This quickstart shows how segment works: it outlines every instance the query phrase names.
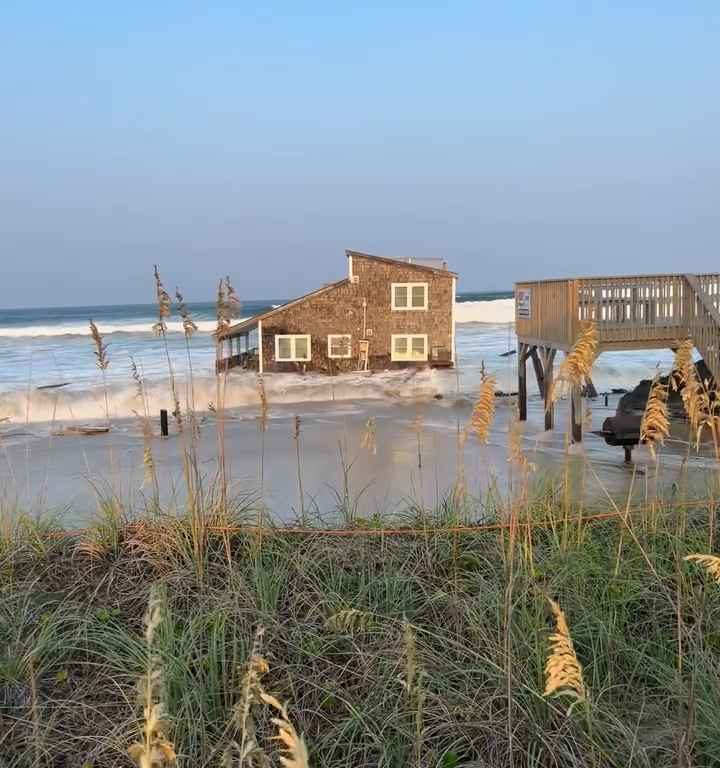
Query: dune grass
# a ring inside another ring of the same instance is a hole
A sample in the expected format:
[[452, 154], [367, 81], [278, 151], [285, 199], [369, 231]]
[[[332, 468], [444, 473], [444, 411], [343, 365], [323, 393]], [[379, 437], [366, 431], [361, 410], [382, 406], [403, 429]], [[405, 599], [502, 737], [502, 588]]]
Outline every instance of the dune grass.
[[[525, 536], [513, 536], [511, 528], [462, 532], [442, 526], [460, 519], [449, 498], [412, 536], [355, 530], [356, 535], [292, 534], [277, 528], [258, 533], [203, 527], [204, 546], [195, 546], [193, 521], [156, 516], [140, 525], [108, 524], [81, 541], [57, 534], [52, 525], [25, 521], [5, 530], [0, 545], [0, 766], [128, 766], [152, 745], [181, 766], [266, 765], [304, 757], [314, 766], [666, 766], [715, 764], [720, 754], [720, 642], [720, 586], [690, 555], [708, 552], [708, 506], [657, 501], [650, 514], [579, 523], [568, 534], [561, 487], [529, 495], [529, 517], [542, 518], [555, 511], [557, 524], [530, 527], [530, 557]], [[247, 699], [247, 673], [262, 660], [262, 691], [273, 700]], [[162, 702], [162, 724], [149, 734], [143, 727], [142, 710]], [[546, 665], [558, 648], [578, 666], [551, 665], [557, 686], [546, 675]], [[138, 683], [145, 675], [145, 703], [138, 708]], [[294, 738], [298, 751], [278, 751]], [[411, 513], [395, 527], [415, 524]]]

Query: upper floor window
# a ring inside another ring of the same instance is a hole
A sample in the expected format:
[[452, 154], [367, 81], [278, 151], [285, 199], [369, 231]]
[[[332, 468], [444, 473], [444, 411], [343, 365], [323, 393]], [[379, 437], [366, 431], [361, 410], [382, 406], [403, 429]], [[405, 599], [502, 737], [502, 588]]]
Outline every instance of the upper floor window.
[[306, 362], [311, 360], [311, 335], [275, 335], [275, 360], [293, 362], [301, 361]]
[[391, 286], [391, 306], [393, 310], [427, 310], [428, 306], [428, 283], [393, 283]]

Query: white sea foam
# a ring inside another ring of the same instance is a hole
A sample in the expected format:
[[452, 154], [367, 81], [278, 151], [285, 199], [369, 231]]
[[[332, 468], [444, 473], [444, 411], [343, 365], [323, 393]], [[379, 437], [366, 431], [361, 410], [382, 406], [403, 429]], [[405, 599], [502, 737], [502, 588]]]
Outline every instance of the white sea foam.
[[[69, 336], [90, 336], [89, 323], [77, 324], [39, 325], [0, 327], [0, 337], [14, 338], [58, 337]], [[115, 334], [151, 334], [155, 320], [149, 320], [145, 322], [119, 323], [96, 323], [100, 332], [104, 336]], [[215, 320], [197, 320], [196, 324], [200, 333], [211, 333], [215, 331], [217, 324]], [[183, 333], [183, 324], [177, 320], [166, 323], [168, 333]]]
[[487, 301], [478, 301], [458, 302], [455, 307], [455, 314], [456, 322], [460, 324], [471, 323], [498, 324], [515, 323], [515, 300], [511, 298]]
[[[264, 378], [268, 400], [271, 407], [306, 402], [349, 401], [365, 399], [400, 400], [427, 399], [442, 391], [444, 384], [437, 371], [427, 369], [418, 371], [402, 370], [377, 373], [354, 373], [331, 377], [320, 374], [266, 374]], [[43, 390], [11, 390], [0, 394], [0, 415], [8, 418], [11, 425], [26, 422], [50, 422], [91, 421], [105, 418], [105, 399], [103, 386], [73, 386]], [[229, 409], [259, 405], [256, 373], [234, 371], [225, 380], [224, 406]], [[133, 418], [142, 408], [134, 383], [114, 382], [108, 385], [108, 399], [111, 419]], [[193, 379], [194, 402], [197, 412], [208, 412], [217, 406], [217, 381], [214, 376], [196, 375]], [[166, 377], [146, 381], [146, 394], [149, 411], [155, 416], [170, 403], [170, 382]], [[183, 403], [187, 402], [187, 389], [183, 380], [179, 378], [177, 385]]]

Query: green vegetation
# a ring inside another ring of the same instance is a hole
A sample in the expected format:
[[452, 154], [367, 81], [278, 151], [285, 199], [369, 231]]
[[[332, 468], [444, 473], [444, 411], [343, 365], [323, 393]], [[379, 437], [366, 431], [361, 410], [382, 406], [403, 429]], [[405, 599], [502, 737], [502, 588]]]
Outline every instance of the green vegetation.
[[[51, 525], [17, 519], [4, 527], [0, 548], [0, 766], [128, 766], [143, 753], [143, 713], [137, 683], [154, 668], [152, 702], [162, 702], [163, 722], [153, 739], [180, 766], [279, 765], [278, 723], [305, 739], [312, 766], [594, 766], [710, 766], [720, 761], [720, 588], [702, 562], [685, 562], [686, 554], [709, 552], [713, 505], [656, 502], [627, 516], [590, 520], [589, 513], [564, 506], [569, 494], [559, 483], [533, 494], [522, 508], [496, 507], [502, 527], [456, 531], [458, 499], [447, 499], [435, 513], [392, 522], [401, 532], [381, 532], [382, 521], [351, 521], [353, 535], [301, 534], [281, 529], [237, 530], [235, 526], [258, 515], [242, 503], [232, 520], [193, 510], [185, 521], [156, 515], [141, 524], [126, 525], [104, 507], [102, 522], [79, 538], [59, 534]], [[552, 647], [576, 652], [583, 673], [576, 692], [545, 680], [545, 666]], [[563, 610], [572, 640], [559, 636], [558, 605]], [[148, 604], [152, 610], [152, 657], [148, 653]], [[246, 698], [261, 676], [264, 695]]]

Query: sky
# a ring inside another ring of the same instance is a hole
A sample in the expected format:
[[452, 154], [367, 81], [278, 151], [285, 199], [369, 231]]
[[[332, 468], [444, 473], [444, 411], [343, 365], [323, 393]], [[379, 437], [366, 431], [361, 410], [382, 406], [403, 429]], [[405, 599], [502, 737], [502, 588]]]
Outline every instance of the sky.
[[153, 300], [152, 265], [158, 263], [167, 286], [179, 285], [189, 301], [212, 299], [218, 277], [229, 273], [242, 298], [289, 298], [345, 275], [345, 248], [388, 256], [442, 257], [460, 274], [459, 291], [505, 289], [518, 279], [671, 271], [719, 271], [720, 254], [720, 6], [715, 0], [636, 2], [391, 2], [138, 2], [2, 0], [0, 21], [0, 308], [149, 302]]

